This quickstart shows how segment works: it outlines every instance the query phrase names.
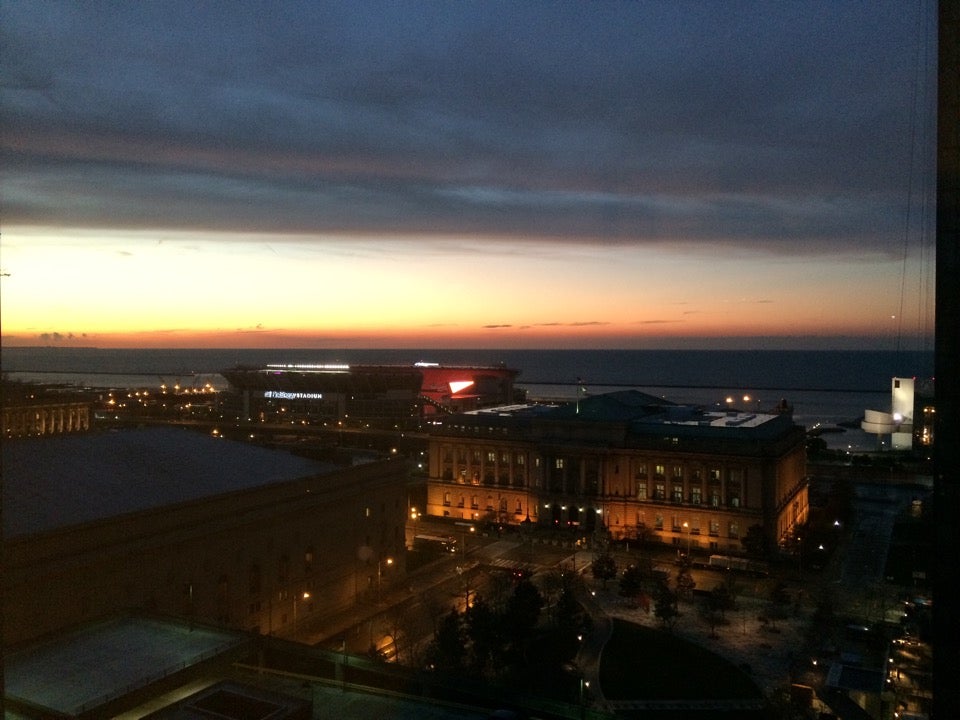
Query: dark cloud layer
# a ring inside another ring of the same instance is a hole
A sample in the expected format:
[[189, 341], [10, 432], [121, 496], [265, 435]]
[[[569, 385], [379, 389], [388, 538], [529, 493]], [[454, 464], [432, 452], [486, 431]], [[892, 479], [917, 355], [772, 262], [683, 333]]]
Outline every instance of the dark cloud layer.
[[10, 0], [1, 7], [4, 214], [8, 223], [265, 231], [481, 235], [617, 242], [720, 242], [814, 251], [847, 245], [897, 250], [911, 182], [932, 172], [933, 7], [896, 2], [598, 2], [62, 3]]

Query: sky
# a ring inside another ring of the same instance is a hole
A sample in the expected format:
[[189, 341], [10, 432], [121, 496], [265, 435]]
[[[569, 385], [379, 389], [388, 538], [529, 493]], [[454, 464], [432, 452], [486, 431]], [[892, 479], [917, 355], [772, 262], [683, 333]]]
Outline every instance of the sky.
[[2, 185], [0, 324], [3, 344], [117, 347], [878, 348], [932, 342], [936, 37], [934, 1], [696, 2], [683, 0], [458, 2], [45, 2], [6, 0], [0, 6], [0, 181]]

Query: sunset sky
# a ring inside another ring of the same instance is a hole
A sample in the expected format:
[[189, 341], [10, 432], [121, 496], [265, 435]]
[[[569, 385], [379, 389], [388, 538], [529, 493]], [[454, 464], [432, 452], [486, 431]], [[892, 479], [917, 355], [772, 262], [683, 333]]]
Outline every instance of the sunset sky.
[[2, 342], [6, 345], [87, 345], [103, 347], [644, 347], [891, 348], [896, 338], [932, 335], [935, 30], [935, 2], [866, 2], [556, 2], [185, 2], [67, 3], [6, 0], [0, 6], [2, 236], [0, 240]]

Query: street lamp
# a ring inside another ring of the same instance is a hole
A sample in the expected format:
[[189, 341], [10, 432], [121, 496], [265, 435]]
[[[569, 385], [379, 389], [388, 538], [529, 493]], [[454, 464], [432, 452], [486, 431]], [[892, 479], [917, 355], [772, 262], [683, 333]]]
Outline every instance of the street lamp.
[[384, 563], [388, 566], [392, 565], [394, 561], [391, 556], [386, 558], [378, 560], [377, 569], [377, 603], [379, 604], [381, 601], [382, 569]]
[[408, 547], [412, 549], [415, 546], [417, 533], [418, 521], [421, 514], [415, 506], [411, 506], [409, 515], [412, 527], [412, 538]]
[[689, 528], [689, 524], [686, 520], [682, 524], [687, 533], [687, 557], [689, 558], [690, 554], [691, 542], [691, 534]]
[[[462, 530], [463, 551], [464, 561], [466, 560], [467, 548], [467, 541], [468, 533], [466, 529]], [[469, 527], [469, 533], [475, 533], [475, 526], [471, 525]]]
[[802, 586], [803, 574], [803, 539], [800, 535], [796, 537], [798, 556], [798, 568], [799, 580]]
[[295, 594], [293, 597], [293, 632], [296, 636], [297, 624], [297, 610], [298, 600], [309, 600], [311, 596], [308, 591], [305, 591], [300, 594]]

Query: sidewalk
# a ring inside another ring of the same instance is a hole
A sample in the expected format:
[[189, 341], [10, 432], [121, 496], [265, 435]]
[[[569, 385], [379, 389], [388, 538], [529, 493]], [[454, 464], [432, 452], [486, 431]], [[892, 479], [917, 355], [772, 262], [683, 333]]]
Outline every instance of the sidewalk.
[[588, 695], [591, 705], [604, 709], [610, 709], [603, 694], [599, 673], [601, 652], [613, 633], [613, 623], [611, 618], [597, 600], [594, 592], [584, 585], [577, 590], [577, 599], [588, 612], [592, 620], [592, 626], [583, 638], [575, 663], [582, 673], [584, 682], [589, 690]]
[[[274, 632], [272, 636], [292, 640], [313, 646], [336, 643], [352, 628], [370, 621], [390, 608], [419, 594], [423, 594], [438, 585], [449, 580], [462, 560], [460, 556], [450, 556], [406, 574], [403, 582], [394, 583], [383, 591], [380, 602], [364, 599], [345, 608], [324, 613], [314, 613], [300, 620], [295, 628], [290, 627]], [[468, 559], [467, 567], [475, 567], [478, 562], [470, 554]], [[411, 581], [416, 581], [417, 588], [415, 592], [411, 590]]]

